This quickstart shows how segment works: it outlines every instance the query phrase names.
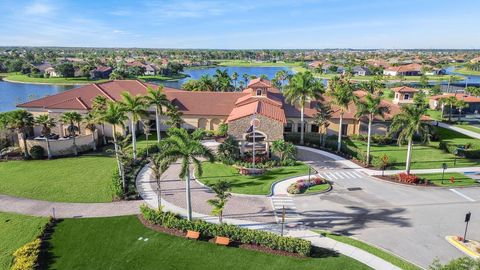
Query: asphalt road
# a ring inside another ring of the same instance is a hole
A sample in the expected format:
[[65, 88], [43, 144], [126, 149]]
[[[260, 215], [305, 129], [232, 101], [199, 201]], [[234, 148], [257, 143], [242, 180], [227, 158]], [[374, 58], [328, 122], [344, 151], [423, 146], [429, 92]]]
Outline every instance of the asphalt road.
[[437, 257], [443, 262], [465, 255], [444, 240], [445, 235], [463, 235], [465, 226], [464, 217], [468, 211], [472, 211], [472, 217], [469, 227], [467, 238], [480, 240], [480, 188], [456, 188], [452, 190], [448, 188], [430, 188], [406, 186], [387, 182], [370, 177], [353, 169], [343, 168], [328, 158], [314, 153], [300, 150], [299, 155], [300, 159], [310, 162], [321, 174], [333, 183], [333, 191], [322, 195], [294, 197], [297, 214], [301, 217], [300, 221], [306, 226], [343, 233], [357, 238], [391, 251], [419, 265], [426, 267]]

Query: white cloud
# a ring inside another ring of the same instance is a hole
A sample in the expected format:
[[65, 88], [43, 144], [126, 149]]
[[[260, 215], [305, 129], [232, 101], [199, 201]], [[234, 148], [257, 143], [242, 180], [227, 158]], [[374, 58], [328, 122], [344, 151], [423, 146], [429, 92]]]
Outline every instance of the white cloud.
[[43, 2], [35, 2], [30, 5], [28, 5], [25, 9], [25, 13], [29, 15], [44, 15], [49, 14], [55, 9], [54, 6], [51, 5]]

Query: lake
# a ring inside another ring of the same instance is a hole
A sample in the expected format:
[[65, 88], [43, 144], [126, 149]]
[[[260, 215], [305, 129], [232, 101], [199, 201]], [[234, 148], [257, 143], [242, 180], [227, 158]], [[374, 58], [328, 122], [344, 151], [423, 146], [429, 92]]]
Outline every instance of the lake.
[[[16, 104], [25, 102], [71, 89], [79, 87], [82, 85], [53, 85], [33, 84], [13, 83], [2, 81], [0, 81], [0, 112], [14, 110]], [[192, 79], [199, 79], [204, 74], [208, 74], [212, 76], [215, 74], [216, 69], [226, 69], [230, 75], [236, 72], [239, 74], [238, 82], [243, 80], [242, 75], [244, 74], [260, 76], [264, 74], [270, 79], [274, 77], [276, 72], [283, 70], [292, 71], [286, 67], [211, 67], [213, 68], [185, 69], [184, 73], [190, 76], [175, 82], [163, 82], [164, 85], [175, 88], [180, 88], [183, 83]]]

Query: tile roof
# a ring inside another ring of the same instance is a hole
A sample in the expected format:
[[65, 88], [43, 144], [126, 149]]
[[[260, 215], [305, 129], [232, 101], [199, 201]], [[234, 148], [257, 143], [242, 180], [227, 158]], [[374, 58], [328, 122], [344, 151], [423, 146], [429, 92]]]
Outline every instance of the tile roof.
[[414, 63], [415, 64], [409, 64], [405, 65], [395, 66], [389, 67], [384, 70], [388, 71], [404, 72], [415, 71], [420, 71], [422, 66]]
[[435, 100], [439, 100], [440, 98], [444, 98], [452, 96], [455, 96], [457, 100], [463, 100], [468, 103], [475, 103], [480, 102], [480, 97], [476, 97], [474, 96], [468, 95], [461, 93], [447, 93], [449, 94], [438, 95], [429, 97], [429, 99]]
[[411, 92], [415, 93], [420, 91], [419, 90], [411, 87], [406, 86], [403, 86], [399, 87], [391, 88], [392, 91], [400, 93], [413, 93]]
[[258, 99], [252, 102], [243, 105], [237, 106], [233, 109], [228, 117], [226, 122], [230, 122], [244, 117], [249, 116], [256, 114], [262, 115], [282, 123], [286, 123], [286, 119], [284, 111], [281, 106], [274, 105], [266, 100], [258, 98]]

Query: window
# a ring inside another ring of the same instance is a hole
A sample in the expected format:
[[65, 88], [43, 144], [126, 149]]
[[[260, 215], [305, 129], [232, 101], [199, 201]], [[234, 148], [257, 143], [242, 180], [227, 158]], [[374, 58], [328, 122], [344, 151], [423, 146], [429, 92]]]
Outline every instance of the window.
[[342, 136], [347, 136], [348, 132], [348, 124], [342, 124]]
[[259, 96], [263, 95], [262, 94], [262, 90], [261, 89], [257, 89], [256, 91], [256, 95]]
[[319, 126], [315, 124], [312, 124], [311, 127], [311, 132], [316, 133], [320, 132], [319, 131]]
[[[299, 132], [300, 134], [301, 130], [301, 123], [298, 123], [297, 126], [297, 132]], [[306, 124], [304, 121], [304, 132], [306, 132]]]
[[287, 122], [285, 126], [284, 127], [284, 132], [292, 132], [293, 130], [293, 123], [291, 122]]
[[409, 100], [410, 96], [409, 94], [405, 94], [404, 96], [404, 100]]

